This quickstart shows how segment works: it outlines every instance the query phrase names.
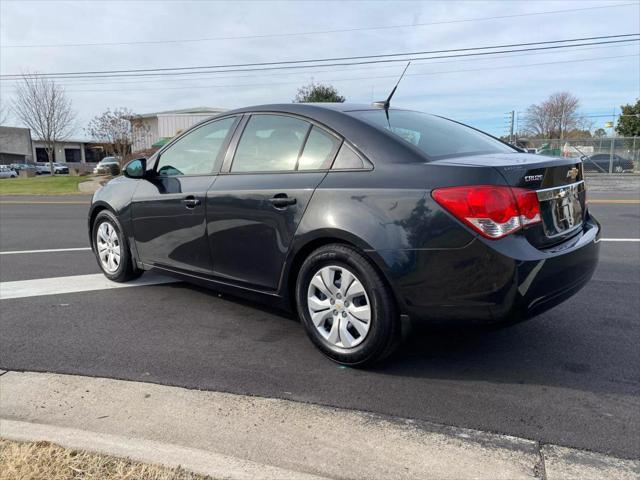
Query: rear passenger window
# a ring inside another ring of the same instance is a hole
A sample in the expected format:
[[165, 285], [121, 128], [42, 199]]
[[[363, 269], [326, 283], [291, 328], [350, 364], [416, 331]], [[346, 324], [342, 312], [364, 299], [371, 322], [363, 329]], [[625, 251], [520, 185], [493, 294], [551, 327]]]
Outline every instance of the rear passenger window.
[[291, 171], [295, 170], [302, 147], [308, 131], [311, 126], [309, 123], [292, 117], [280, 115], [261, 115], [252, 115], [245, 128], [235, 153], [231, 169], [232, 172], [250, 172]]
[[360, 169], [364, 168], [364, 163], [360, 156], [353, 151], [346, 143], [343, 143], [332, 167], [333, 170], [340, 169]]
[[311, 170], [328, 169], [340, 142], [333, 136], [314, 126], [309, 135], [302, 154], [298, 162], [298, 170]]

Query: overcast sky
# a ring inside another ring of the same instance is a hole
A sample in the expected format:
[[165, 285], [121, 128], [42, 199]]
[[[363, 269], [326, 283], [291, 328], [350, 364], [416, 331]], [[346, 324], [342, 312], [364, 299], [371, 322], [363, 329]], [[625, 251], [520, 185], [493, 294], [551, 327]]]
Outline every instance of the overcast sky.
[[[193, 66], [308, 59], [461, 48], [640, 32], [640, 1], [570, 1], [287, 2], [129, 1], [56, 1], [0, 0], [0, 73], [89, 71]], [[568, 90], [580, 98], [584, 115], [610, 114], [614, 108], [640, 97], [640, 46], [636, 44], [606, 45], [562, 51], [415, 62], [396, 93], [393, 104], [448, 116], [501, 136], [506, 131], [505, 111], [522, 111], [555, 91]], [[331, 83], [351, 102], [367, 103], [386, 97], [405, 65], [395, 63], [352, 67], [330, 67], [307, 70], [221, 74], [162, 78], [62, 80], [78, 115], [77, 136], [85, 136], [82, 130], [91, 118], [109, 108], [124, 106], [138, 113], [201, 106], [233, 108], [254, 104], [292, 101], [298, 87], [311, 81]], [[62, 44], [189, 40], [213, 37], [217, 40], [148, 44], [85, 46], [41, 46]], [[282, 36], [289, 33], [391, 26], [413, 26], [347, 32]], [[476, 20], [487, 17], [599, 7], [605, 8], [507, 18]], [[12, 96], [11, 82], [1, 82], [1, 100], [4, 105]], [[593, 117], [595, 127], [602, 126], [607, 119]], [[219, 38], [258, 35], [262, 38]]]

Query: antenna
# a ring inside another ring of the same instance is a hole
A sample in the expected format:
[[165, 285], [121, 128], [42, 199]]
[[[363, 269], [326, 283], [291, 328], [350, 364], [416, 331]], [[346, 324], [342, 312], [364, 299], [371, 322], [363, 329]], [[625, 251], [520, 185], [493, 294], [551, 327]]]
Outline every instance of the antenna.
[[390, 94], [386, 100], [373, 102], [373, 106], [384, 109], [388, 118], [388, 110], [390, 106], [390, 102], [400, 82], [404, 76], [407, 70], [411, 63], [410, 60], [405, 67], [396, 84], [392, 90]]

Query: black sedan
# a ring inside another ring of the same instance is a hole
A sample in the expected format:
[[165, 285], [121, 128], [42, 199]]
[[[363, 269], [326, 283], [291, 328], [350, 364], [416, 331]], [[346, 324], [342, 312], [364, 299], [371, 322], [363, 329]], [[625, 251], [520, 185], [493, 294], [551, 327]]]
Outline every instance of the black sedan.
[[190, 128], [148, 159], [133, 160], [121, 175], [94, 194], [88, 222], [92, 248], [105, 275], [116, 282], [131, 280], [147, 269], [163, 272], [191, 282], [269, 302], [296, 311], [312, 341], [329, 357], [344, 364], [361, 365], [383, 358], [395, 348], [413, 322], [479, 322], [505, 324], [531, 317], [569, 298], [589, 281], [598, 261], [600, 226], [587, 210], [581, 162], [566, 158], [550, 158], [524, 153], [477, 130], [440, 117], [413, 111], [344, 104], [288, 104], [245, 108], [225, 113]]
[[591, 171], [601, 173], [609, 173], [611, 168], [611, 172], [618, 173], [622, 173], [626, 171], [633, 171], [634, 167], [633, 161], [616, 154], [611, 154], [607, 153], [605, 154], [596, 154], [586, 158], [584, 161], [584, 167], [585, 171]]

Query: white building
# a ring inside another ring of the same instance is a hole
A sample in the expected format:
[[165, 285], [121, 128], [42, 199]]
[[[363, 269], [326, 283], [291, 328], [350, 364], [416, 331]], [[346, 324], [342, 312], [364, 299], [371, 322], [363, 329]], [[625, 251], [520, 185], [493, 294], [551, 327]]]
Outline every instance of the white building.
[[220, 108], [197, 107], [186, 109], [165, 111], [145, 114], [136, 116], [131, 119], [133, 136], [132, 152], [135, 152], [161, 146], [182, 131], [201, 121], [226, 111]]
[[[55, 162], [72, 164], [87, 163], [93, 164], [98, 162], [107, 155], [103, 144], [89, 139], [68, 139], [64, 141], [57, 142], [56, 147], [53, 153]], [[40, 140], [32, 139], [33, 153], [33, 157], [36, 162], [48, 162], [48, 157], [46, 151], [46, 144]]]
[[[0, 126], [0, 164], [48, 162], [45, 142], [37, 139], [31, 139], [31, 129]], [[107, 156], [108, 146], [94, 140], [77, 138], [57, 142], [53, 154], [55, 162], [66, 163], [71, 167], [76, 166], [83, 170], [83, 164], [87, 164], [87, 169]]]

